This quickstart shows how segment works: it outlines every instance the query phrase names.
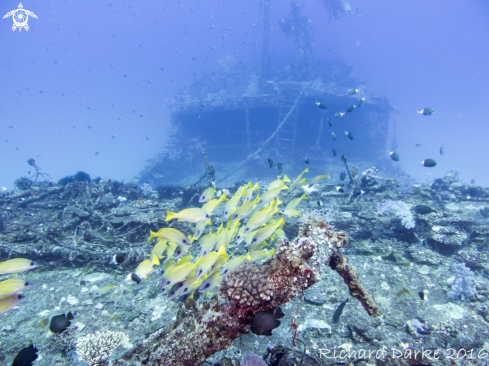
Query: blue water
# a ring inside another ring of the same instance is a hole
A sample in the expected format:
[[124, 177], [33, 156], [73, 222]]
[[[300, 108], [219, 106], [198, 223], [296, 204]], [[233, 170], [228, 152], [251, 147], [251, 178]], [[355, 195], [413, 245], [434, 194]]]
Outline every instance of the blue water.
[[[82, 169], [91, 175], [129, 181], [142, 170], [145, 160], [162, 151], [167, 132], [171, 127], [169, 111], [165, 104], [199, 75], [218, 69], [220, 60], [227, 56], [245, 64], [259, 63], [261, 59], [263, 9], [260, 2], [196, 1], [84, 1], [23, 2], [23, 6], [37, 15], [39, 19], [29, 18], [29, 31], [12, 31], [12, 18], [1, 19], [0, 26], [0, 184], [12, 190], [14, 179], [28, 174], [27, 158], [34, 158], [43, 171], [56, 180]], [[303, 2], [300, 11], [311, 27], [313, 57], [340, 61], [352, 66], [354, 75], [364, 80], [362, 93], [368, 98], [371, 93], [384, 95], [398, 111], [390, 117], [391, 132], [395, 131], [400, 157], [399, 167], [419, 181], [425, 180], [428, 170], [418, 165], [422, 159], [435, 158], [439, 165], [429, 171], [432, 178], [441, 177], [450, 170], [459, 171], [464, 182], [475, 178], [476, 184], [489, 185], [488, 163], [485, 157], [489, 155], [487, 114], [489, 74], [486, 62], [489, 58], [489, 5], [483, 0], [466, 1], [446, 0], [396, 2], [351, 0], [351, 6], [367, 16], [349, 15], [328, 22], [328, 13], [322, 1]], [[291, 37], [284, 34], [277, 24], [291, 12], [288, 2], [271, 0], [270, 54], [273, 61], [280, 58], [296, 59], [299, 50]], [[17, 1], [3, 1], [0, 5], [2, 15], [18, 7]], [[428, 106], [437, 109], [434, 116], [419, 116], [416, 111]], [[446, 155], [439, 157], [438, 146], [444, 145]], [[233, 121], [229, 121], [226, 128], [233, 129]]]

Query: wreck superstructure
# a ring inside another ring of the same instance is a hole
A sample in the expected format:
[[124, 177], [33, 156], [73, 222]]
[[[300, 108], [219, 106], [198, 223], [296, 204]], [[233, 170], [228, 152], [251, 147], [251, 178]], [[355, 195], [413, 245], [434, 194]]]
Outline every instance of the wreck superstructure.
[[[266, 79], [259, 75], [259, 65], [245, 65], [236, 62], [229, 56], [221, 60], [219, 70], [213, 73], [197, 76], [192, 84], [168, 103], [171, 113], [173, 134], [171, 143], [173, 147], [185, 149], [181, 157], [162, 154], [143, 171], [141, 176], [142, 182], [157, 184], [180, 183], [178, 176], [172, 177], [165, 174], [158, 179], [152, 177], [152, 171], [182, 159], [178, 166], [193, 175], [192, 164], [199, 164], [198, 171], [202, 174], [202, 151], [200, 147], [206, 146], [208, 161], [216, 166], [217, 181], [240, 163], [242, 174], [246, 172], [265, 176], [274, 174], [265, 170], [268, 158], [282, 162], [290, 168], [302, 163], [306, 155], [314, 160], [327, 162], [333, 158], [332, 148], [340, 154], [344, 152], [351, 158], [369, 159], [374, 164], [385, 157], [390, 114], [395, 111], [385, 97], [364, 92], [365, 83], [352, 75], [352, 68], [341, 62], [329, 60], [316, 60], [308, 64], [307, 71], [293, 62], [281, 61], [274, 62], [271, 71]], [[362, 96], [366, 99], [362, 107], [356, 107], [352, 113], [347, 112], [348, 106], [357, 105]], [[356, 137], [354, 143], [344, 136], [344, 130], [351, 132]], [[346, 91], [353, 87], [361, 89], [357, 95], [350, 96]], [[318, 101], [327, 104], [327, 110], [315, 106]], [[346, 112], [342, 118], [334, 118], [335, 112]], [[337, 136], [336, 142], [331, 136], [334, 131]], [[328, 123], [328, 119], [332, 122], [333, 128]]]

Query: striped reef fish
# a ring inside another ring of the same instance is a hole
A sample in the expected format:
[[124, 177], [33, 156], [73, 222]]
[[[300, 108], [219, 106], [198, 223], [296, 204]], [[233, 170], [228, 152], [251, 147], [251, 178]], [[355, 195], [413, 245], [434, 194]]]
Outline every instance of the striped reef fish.
[[257, 231], [253, 237], [249, 245], [256, 244], [254, 243], [259, 243], [266, 240], [272, 235], [274, 234], [275, 230], [279, 227], [284, 225], [286, 223], [285, 222], [282, 216], [276, 224], [272, 225], [268, 225], [258, 230]]
[[289, 183], [291, 182], [289, 178], [288, 178], [285, 174], [283, 179], [278, 179], [274, 181], [267, 186], [267, 190], [269, 190], [282, 187], [285, 183]]
[[223, 256], [227, 258], [226, 250], [225, 249], [224, 245], [222, 245], [219, 250], [220, 251], [215, 251], [208, 253], [205, 257], [201, 257], [202, 260], [198, 266], [196, 274], [196, 278], [198, 278], [209, 271], [213, 266], [216, 262], [219, 256]]
[[207, 212], [200, 208], [188, 208], [176, 213], [170, 212], [172, 211], [167, 211], [167, 216], [165, 222], [169, 221], [173, 219], [178, 219], [178, 221], [183, 222], [196, 223], [200, 221], [206, 221], [211, 219], [210, 215]]
[[36, 263], [29, 259], [21, 258], [14, 258], [16, 259], [11, 259], [0, 263], [0, 274], [9, 274], [23, 272], [37, 267]]
[[212, 225], [212, 222], [209, 220], [205, 221], [199, 221], [196, 225], [196, 230], [193, 237], [196, 240], [200, 238], [200, 237], [203, 233], [206, 226], [211, 225]]
[[256, 204], [260, 201], [260, 197], [261, 196], [257, 195], [254, 201], [244, 202], [234, 213], [231, 218], [231, 220], [239, 220], [243, 218], [249, 214], [254, 208]]
[[210, 215], [212, 215], [213, 211], [219, 206], [221, 202], [228, 201], [229, 199], [227, 198], [225, 193], [223, 193], [220, 197], [219, 199], [215, 199], [208, 201], [204, 206], [203, 204], [202, 209], [208, 213]]
[[[229, 217], [231, 213], [238, 205], [243, 195], [235, 193], [231, 199], [229, 199], [224, 208], [223, 217], [227, 219], [229, 219]], [[248, 194], [245, 188], [244, 193], [244, 194]]]
[[307, 172], [309, 172], [309, 168], [306, 168], [294, 181], [292, 185], [289, 187], [287, 193], [286, 191], [286, 195], [290, 195], [299, 185], [307, 184], [306, 183], [305, 179], [302, 179], [303, 174], [304, 174]]
[[11, 278], [0, 282], [0, 297], [5, 297], [16, 293], [24, 290], [32, 286], [32, 284], [28, 282], [21, 278]]
[[216, 288], [220, 287], [221, 282], [223, 278], [219, 275], [219, 271], [213, 271], [202, 284], [199, 288], [199, 292], [201, 293], [211, 291], [215, 289]]
[[150, 259], [153, 258], [153, 255], [156, 255], [157, 258], [160, 259], [163, 257], [163, 254], [166, 249], [168, 245], [168, 241], [163, 239], [160, 239], [154, 246], [151, 252], [149, 257]]
[[21, 294], [12, 294], [14, 295], [7, 296], [0, 298], [0, 315], [6, 312], [16, 306], [19, 302], [23, 300], [25, 296]]
[[308, 184], [308, 188], [310, 188], [322, 180], [323, 180], [327, 178], [331, 178], [330, 174], [329, 173], [325, 175], [319, 175], [312, 179], [310, 183]]
[[210, 200], [215, 196], [216, 192], [215, 187], [209, 187], [200, 195], [199, 200], [200, 203], [206, 202]]
[[272, 190], [269, 190], [262, 195], [262, 201], [263, 203], [267, 203], [279, 196], [282, 190], [288, 189], [288, 188], [284, 183], [281, 187], [270, 189]]
[[155, 233], [150, 230], [150, 236], [148, 240], [148, 244], [152, 238], [156, 237], [160, 239], [168, 240], [171, 244], [172, 243], [179, 245], [183, 245], [190, 246], [191, 244], [190, 240], [180, 231], [176, 229], [172, 228], [164, 228], [159, 230], [159, 231]]

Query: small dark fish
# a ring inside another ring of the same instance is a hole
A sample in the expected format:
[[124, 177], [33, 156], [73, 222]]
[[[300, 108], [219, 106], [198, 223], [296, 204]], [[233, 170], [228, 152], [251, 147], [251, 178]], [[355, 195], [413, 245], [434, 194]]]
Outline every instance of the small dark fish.
[[335, 311], [333, 315], [333, 323], [337, 323], [339, 320], [344, 308], [346, 304], [349, 300], [349, 298], [348, 298], [341, 303], [340, 304]]
[[420, 291], [419, 293], [418, 291], [418, 294], [422, 301], [423, 300], [427, 300], [427, 295], [424, 291]]
[[90, 110], [92, 108], [89, 106], [88, 105], [87, 110]]
[[437, 211], [426, 205], [423, 205], [419, 204], [414, 207], [414, 211], [419, 214], [428, 214], [433, 212], [437, 212]]
[[321, 201], [317, 201], [317, 204], [320, 208], [322, 205]]
[[112, 135], [112, 137], [110, 138], [115, 139], [116, 137], [116, 135]]
[[138, 284], [141, 282], [141, 281], [140, 277], [136, 274], [135, 273], [131, 273], [130, 278], [130, 279]]
[[269, 167], [272, 168], [274, 163], [273, 164], [273, 160], [270, 158], [268, 158]]
[[9, 124], [8, 128], [12, 129], [16, 127], [14, 125], [10, 125]]
[[337, 138], [335, 133], [333, 131], [332, 136], [333, 141], [336, 141]]
[[99, 155], [99, 154], [98, 150], [96, 153], [95, 151], [95, 156]]
[[320, 108], [325, 110], [326, 108], [327, 110], [327, 105], [325, 103], [319, 102], [314, 103]]
[[440, 155], [444, 155], [444, 149], [442, 145], [441, 147], [440, 145], [439, 150]]
[[149, 140], [148, 136], [147, 138], [146, 136], [146, 140]]
[[351, 88], [353, 89], [350, 89], [347, 91], [348, 95], [354, 95], [358, 93], [359, 89]]
[[340, 186], [337, 186], [336, 189], [338, 192], [343, 193], [345, 192], [344, 188]]
[[38, 358], [37, 351], [39, 350], [33, 345], [30, 346], [22, 349], [16, 356], [13, 361], [12, 366], [31, 366], [34, 361]]
[[333, 127], [333, 123], [332, 122], [328, 117], [327, 121], [329, 126], [332, 127]]
[[353, 140], [354, 138], [351, 132], [345, 131], [345, 133], [350, 140]]
[[305, 163], [308, 164], [309, 164], [309, 160], [307, 156], [305, 159]]
[[365, 98], [361, 98], [358, 103], [358, 107], [364, 106], [363, 105], [365, 101]]
[[337, 153], [335, 149], [332, 150], [334, 156], [337, 156]]
[[347, 112], [351, 112], [355, 110], [355, 105], [352, 105], [348, 107]]
[[414, 145], [416, 146], [414, 147], [419, 147], [422, 145], [418, 143]]
[[475, 179], [472, 178], [470, 182], [470, 184], [475, 184]]
[[112, 257], [110, 264], [118, 265], [122, 263], [125, 259], [125, 255], [121, 254], [117, 254]]
[[437, 112], [433, 109], [434, 108], [428, 107], [421, 110], [422, 111], [417, 111], [418, 114], [429, 115], [431, 115]]
[[28, 171], [28, 174], [30, 174], [30, 171]]
[[92, 127], [91, 123], [89, 126], [88, 124], [88, 129], [91, 129]]
[[[43, 93], [45, 91], [41, 89], [39, 92], [39, 93]], [[20, 29], [20, 28], [19, 27], [19, 29]]]
[[258, 335], [271, 336], [272, 334], [272, 330], [280, 326], [281, 322], [277, 320], [285, 316], [280, 307], [275, 310], [275, 311], [271, 310], [265, 311], [260, 311], [255, 314], [252, 321], [251, 328], [253, 333]]
[[399, 157], [398, 153], [394, 152], [389, 152], [391, 159], [395, 161], [399, 161]]
[[70, 320], [74, 319], [73, 315], [70, 311], [67, 315], [63, 314], [55, 316], [52, 317], [50, 324], [50, 328], [51, 332], [56, 333], [61, 333], [67, 329], [71, 324]]
[[420, 164], [426, 167], [435, 167], [437, 164], [435, 160], [431, 159], [425, 159], [424, 161], [420, 162]]
[[343, 181], [344, 181], [346, 177], [346, 173], [345, 172], [341, 172], [343, 173], [340, 173], [340, 180]]

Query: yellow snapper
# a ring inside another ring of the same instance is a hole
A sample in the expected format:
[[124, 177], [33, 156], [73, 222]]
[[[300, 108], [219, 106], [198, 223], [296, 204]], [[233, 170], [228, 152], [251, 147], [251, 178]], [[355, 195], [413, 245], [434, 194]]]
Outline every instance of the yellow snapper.
[[210, 187], [206, 189], [199, 198], [199, 202], [203, 203], [208, 201], [214, 197], [216, 193], [215, 187]]
[[29, 259], [21, 258], [17, 258], [9, 260], [0, 263], [0, 274], [7, 274], [23, 272], [37, 267], [36, 263]]
[[259, 260], [265, 259], [272, 256], [274, 253], [275, 255], [275, 249], [273, 248], [268, 251], [262, 250], [261, 250], [249, 252], [249, 256], [250, 256], [252, 262], [261, 261]]
[[202, 257], [206, 255], [212, 251], [218, 238], [218, 234], [216, 234], [210, 233], [208, 237], [206, 238], [204, 242], [201, 243], [201, 249], [200, 256]]
[[235, 221], [230, 221], [228, 225], [228, 243], [229, 243], [233, 242], [236, 235], [238, 231], [240, 224], [239, 220], [233, 220]]
[[248, 221], [245, 227], [244, 232], [245, 234], [257, 228], [270, 219], [274, 214], [279, 212], [277, 205], [282, 203], [277, 197], [277, 201], [273, 202], [273, 201], [266, 207], [261, 209], [253, 214], [251, 218]]
[[152, 260], [145, 260], [139, 264], [134, 273], [141, 279], [144, 278], [148, 277], [148, 276], [153, 270], [153, 266], [155, 265], [159, 265], [160, 263], [158, 259], [154, 253]]
[[173, 257], [176, 250], [179, 246], [177, 244], [169, 242], [166, 251], [166, 256], [169, 258]]
[[245, 234], [244, 232], [245, 226], [241, 226], [241, 228], [240, 228], [235, 236], [234, 240], [239, 244], [240, 241], [244, 238]]
[[[236, 207], [239, 203], [243, 195], [235, 193], [231, 199], [227, 202], [224, 208], [223, 217], [227, 219], [228, 219], [228, 217], [231, 213]], [[246, 188], [244, 191], [244, 194], [247, 194]]]
[[255, 200], [248, 202], [243, 203], [234, 213], [231, 218], [231, 220], [239, 220], [243, 218], [249, 214], [254, 208], [256, 204], [260, 201], [260, 197], [258, 194], [255, 199]]
[[307, 184], [306, 183], [305, 179], [302, 179], [303, 174], [304, 174], [307, 172], [309, 172], [309, 168], [306, 168], [294, 181], [292, 185], [289, 187], [287, 193], [286, 191], [286, 195], [290, 195], [299, 185]]
[[170, 212], [172, 211], [167, 211], [167, 216], [165, 222], [169, 221], [176, 218], [178, 221], [183, 222], [196, 223], [200, 221], [206, 221], [211, 219], [210, 215], [207, 212], [200, 208], [188, 208], [176, 213]]
[[251, 200], [252, 196], [254, 191], [258, 191], [260, 190], [259, 185], [258, 183], [255, 183], [255, 185], [249, 189], [247, 195], [246, 192], [243, 196], [245, 199], [247, 201]]
[[215, 209], [219, 206], [221, 202], [228, 201], [229, 199], [227, 198], [225, 193], [223, 193], [220, 197], [219, 199], [215, 199], [208, 201], [204, 206], [203, 204], [202, 209], [208, 213], [210, 215], [212, 214]]
[[150, 230], [150, 236], [148, 240], [148, 244], [152, 238], [156, 237], [160, 239], [165, 239], [174, 244], [190, 246], [192, 244], [191, 243], [187, 237], [180, 231], [176, 229], [172, 228], [164, 228], [159, 230], [159, 231], [155, 233]]
[[32, 284], [26, 281], [21, 278], [11, 278], [0, 282], [0, 297], [4, 297], [10, 295], [11, 295], [24, 290], [32, 286]]
[[199, 264], [202, 260], [201, 256], [196, 263], [189, 262], [185, 262], [181, 264], [179, 263], [175, 264], [166, 270], [163, 276], [161, 283], [161, 288], [165, 288], [174, 284], [180, 282], [184, 281], [189, 275]]
[[308, 186], [310, 188], [322, 180], [326, 178], [331, 178], [330, 174], [329, 173], [325, 175], [319, 175], [312, 179]]
[[285, 208], [281, 213], [289, 217], [299, 217], [301, 216], [301, 212], [297, 211], [299, 210], [293, 209]]
[[246, 260], [251, 261], [252, 261], [252, 256], [251, 258], [249, 254], [246, 255], [242, 255], [234, 258], [228, 262], [223, 266], [222, 267], [220, 272], [220, 276], [224, 276], [230, 272], [231, 272], [239, 267], [244, 264]]
[[224, 244], [224, 248], [227, 249], [228, 247], [228, 230], [226, 229], [224, 229], [220, 232], [222, 233], [217, 234], [218, 236], [215, 246], [217, 248], [221, 248]]
[[194, 234], [194, 238], [195, 240], [199, 239], [205, 229], [206, 226], [211, 225], [212, 225], [212, 222], [209, 220], [205, 221], [199, 221], [196, 225], [196, 230]]
[[290, 209], [295, 209], [300, 202], [304, 199], [308, 199], [308, 198], [305, 193], [301, 197], [297, 198], [294, 199], [289, 202], [285, 208], [285, 210]]
[[25, 296], [21, 294], [14, 294], [12, 295], [0, 298], [0, 315], [6, 312], [18, 304], [19, 302], [23, 300]]
[[208, 277], [204, 275], [197, 279], [194, 277], [185, 281], [182, 286], [178, 291], [180, 296], [182, 296], [190, 293], [193, 292], [198, 289], [201, 285]]
[[268, 225], [258, 230], [257, 231], [253, 237], [253, 238], [250, 243], [250, 245], [252, 245], [256, 243], [259, 243], [268, 239], [275, 231], [278, 227], [282, 226], [286, 223], [282, 217], [276, 224], [272, 225]]
[[281, 187], [270, 189], [272, 190], [269, 190], [262, 195], [262, 199], [263, 203], [267, 203], [276, 198], [280, 194], [282, 190], [288, 189], [288, 188], [284, 183]]
[[242, 196], [246, 194], [246, 192], [247, 188], [251, 188], [253, 187], [251, 181], [246, 185], [244, 185], [238, 188], [237, 192], [234, 194], [237, 195]]
[[199, 292], [201, 293], [211, 291], [216, 288], [220, 287], [220, 284], [223, 278], [219, 275], [219, 271], [213, 271], [202, 284], [199, 288]]
[[220, 251], [215, 252], [215, 251], [209, 253], [204, 257], [200, 257], [203, 259], [202, 260], [197, 269], [196, 274], [196, 278], [198, 278], [209, 271], [216, 262], [218, 259], [218, 257], [223, 256], [227, 258], [227, 256], [224, 245], [222, 245], [219, 250]]
[[163, 257], [163, 254], [167, 247], [168, 243], [168, 241], [163, 239], [161, 239], [155, 244], [151, 252], [149, 257], [150, 259], [153, 258], [153, 255], [157, 255], [155, 256], [159, 259]]
[[283, 179], [278, 179], [274, 181], [268, 185], [267, 190], [269, 190], [282, 187], [285, 183], [289, 183], [291, 182], [289, 178], [288, 178], [285, 174]]

